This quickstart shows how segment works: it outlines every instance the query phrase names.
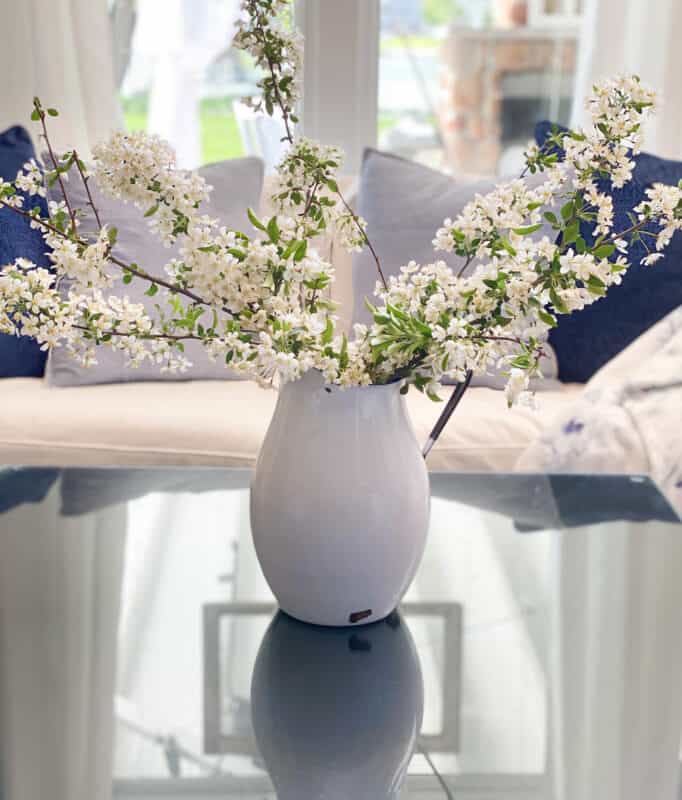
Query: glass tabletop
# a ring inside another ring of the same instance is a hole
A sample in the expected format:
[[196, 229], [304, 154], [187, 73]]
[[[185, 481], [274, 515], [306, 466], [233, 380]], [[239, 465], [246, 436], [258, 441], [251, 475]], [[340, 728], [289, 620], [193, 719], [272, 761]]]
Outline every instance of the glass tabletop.
[[[677, 631], [682, 595], [682, 526], [666, 500], [646, 477], [432, 474], [432, 516], [426, 554], [402, 607], [382, 623], [354, 629], [325, 629], [301, 624], [280, 613], [260, 571], [251, 540], [248, 513], [249, 471], [208, 469], [0, 469], [0, 799], [13, 800], [171, 797], [186, 800], [209, 797], [297, 800], [369, 800], [431, 798], [617, 800], [675, 796], [682, 711], [682, 640]], [[630, 730], [627, 744], [615, 731]]]

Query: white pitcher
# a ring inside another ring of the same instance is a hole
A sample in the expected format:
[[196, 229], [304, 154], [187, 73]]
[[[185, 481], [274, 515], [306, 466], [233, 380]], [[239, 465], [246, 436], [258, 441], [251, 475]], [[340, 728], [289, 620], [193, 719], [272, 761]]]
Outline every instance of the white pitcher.
[[312, 371], [299, 380], [285, 384], [280, 391], [277, 406], [259, 456], [251, 492], [251, 524], [255, 546], [263, 572], [283, 611], [300, 620], [320, 625], [339, 626], [366, 624], [381, 620], [396, 608], [413, 578], [423, 553], [429, 523], [430, 497], [427, 469], [408, 416], [400, 383], [343, 389], [326, 385], [320, 373]]

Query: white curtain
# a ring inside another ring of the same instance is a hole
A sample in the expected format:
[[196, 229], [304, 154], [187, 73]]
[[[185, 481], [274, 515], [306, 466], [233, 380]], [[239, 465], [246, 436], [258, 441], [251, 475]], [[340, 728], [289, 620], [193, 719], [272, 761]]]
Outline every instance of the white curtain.
[[0, 41], [5, 69], [0, 106], [0, 130], [15, 124], [23, 124], [36, 134], [29, 122], [33, 96], [39, 96], [46, 105], [58, 108], [62, 116], [50, 122], [55, 144], [60, 149], [75, 147], [86, 156], [92, 145], [109, 134], [120, 122], [113, 66], [110, 25], [106, 0], [0, 0]]
[[0, 523], [0, 664], [0, 764], [2, 768], [0, 795], [5, 800], [111, 800], [113, 717], [118, 627], [127, 527], [127, 506], [121, 505], [74, 517], [61, 516], [59, 483], [41, 504], [25, 504], [1, 516]]
[[679, 42], [679, 35], [682, 28], [682, 1], [674, 0], [588, 0], [581, 43], [581, 55], [578, 69], [573, 124], [584, 123], [584, 100], [595, 80], [624, 72], [636, 72], [647, 83], [662, 93], [663, 107], [657, 118], [647, 129], [646, 149], [659, 155], [671, 158], [682, 158], [682, 48]]

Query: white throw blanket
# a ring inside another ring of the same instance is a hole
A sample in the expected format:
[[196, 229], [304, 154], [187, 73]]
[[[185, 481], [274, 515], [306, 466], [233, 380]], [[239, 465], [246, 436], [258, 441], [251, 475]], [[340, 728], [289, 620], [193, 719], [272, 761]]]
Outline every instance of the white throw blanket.
[[682, 306], [657, 324], [596, 374], [574, 405], [554, 420], [520, 458], [516, 470], [523, 471], [650, 474], [682, 517]]

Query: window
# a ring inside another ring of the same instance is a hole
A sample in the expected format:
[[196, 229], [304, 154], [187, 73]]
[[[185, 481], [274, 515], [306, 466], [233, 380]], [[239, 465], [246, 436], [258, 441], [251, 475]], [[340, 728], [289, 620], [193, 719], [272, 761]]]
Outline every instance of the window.
[[[517, 170], [536, 121], [546, 118], [566, 124], [570, 119], [578, 45], [578, 29], [584, 0], [342, 0], [296, 0], [296, 18], [306, 37], [305, 97], [301, 116], [305, 135], [344, 147], [347, 154], [346, 172], [357, 175], [364, 146], [375, 146], [459, 175], [510, 175]], [[187, 167], [244, 154], [260, 154], [271, 171], [281, 155], [281, 126], [275, 121], [251, 114], [239, 101], [253, 92], [259, 75], [244, 55], [229, 47], [241, 3], [237, 0], [111, 0], [122, 102], [127, 125], [132, 129], [146, 128], [164, 136], [178, 149], [179, 163]]]
[[457, 174], [480, 175], [511, 174], [522, 164], [522, 154], [537, 121], [547, 118], [564, 123], [569, 121], [577, 52], [577, 26], [580, 10], [580, 0], [383, 0], [381, 7], [378, 138], [382, 148]]
[[530, 0], [529, 7], [529, 16], [532, 24], [567, 24], [579, 22], [583, 8], [583, 0]]
[[254, 93], [258, 75], [248, 56], [230, 46], [240, 10], [240, 0], [115, 0], [111, 9], [121, 101], [126, 125], [131, 130], [147, 130], [160, 134], [175, 146], [180, 166], [191, 168], [199, 165], [246, 154], [262, 155], [270, 167], [278, 158], [280, 133], [278, 124], [253, 114], [239, 101]]

